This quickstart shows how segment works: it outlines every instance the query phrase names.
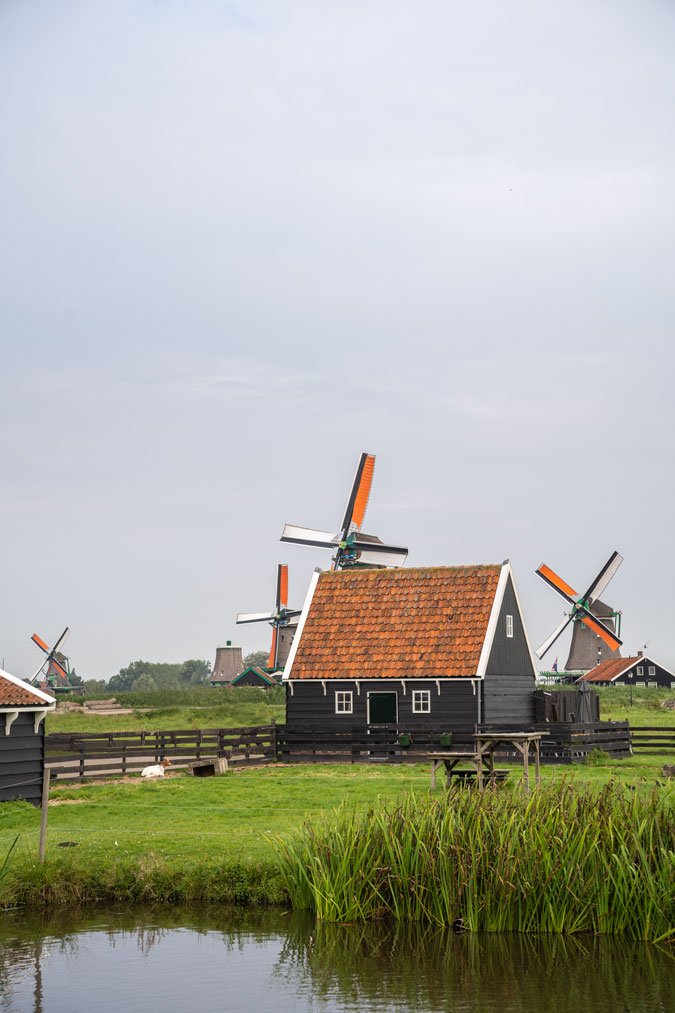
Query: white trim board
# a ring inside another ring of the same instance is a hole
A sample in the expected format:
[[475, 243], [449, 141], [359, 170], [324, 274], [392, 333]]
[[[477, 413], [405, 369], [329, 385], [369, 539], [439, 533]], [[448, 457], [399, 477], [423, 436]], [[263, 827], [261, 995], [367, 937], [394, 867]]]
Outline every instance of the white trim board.
[[[36, 696], [38, 700], [43, 701], [50, 705], [56, 705], [56, 698], [48, 694], [29, 683], [13, 675], [0, 668], [0, 677]], [[35, 703], [30, 705], [16, 705], [21, 709], [34, 707]]]
[[282, 683], [291, 682], [290, 676], [295, 656], [298, 648], [319, 578], [323, 571], [317, 568], [312, 575], [300, 618], [287, 660], [282, 678]]

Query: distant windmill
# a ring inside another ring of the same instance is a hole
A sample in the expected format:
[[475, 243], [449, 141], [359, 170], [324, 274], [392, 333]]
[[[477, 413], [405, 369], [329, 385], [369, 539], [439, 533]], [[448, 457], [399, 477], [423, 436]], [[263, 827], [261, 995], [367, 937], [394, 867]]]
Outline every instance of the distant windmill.
[[280, 541], [333, 549], [333, 569], [337, 570], [352, 566], [397, 567], [403, 565], [408, 553], [408, 548], [384, 544], [378, 537], [364, 534], [361, 530], [368, 502], [374, 474], [375, 456], [363, 453], [360, 458], [340, 530], [336, 532], [317, 530], [286, 524]]
[[548, 567], [542, 563], [536, 573], [563, 598], [572, 607], [561, 623], [535, 653], [541, 659], [570, 623], [574, 623], [572, 647], [566, 668], [593, 668], [597, 662], [597, 658], [593, 659], [589, 665], [581, 664], [581, 653], [588, 661], [588, 648], [582, 651], [581, 636], [588, 638], [587, 630], [591, 634], [596, 634], [613, 652], [617, 652], [622, 643], [614, 629], [613, 616], [620, 616], [599, 600], [599, 596], [607, 586], [623, 561], [623, 557], [615, 550], [585, 593], [579, 597], [578, 593]]
[[288, 627], [293, 625], [290, 620], [301, 614], [301, 610], [288, 609], [288, 564], [279, 564], [277, 577], [276, 606], [274, 611], [261, 613], [242, 613], [237, 615], [237, 624], [242, 624], [260, 622], [269, 622], [273, 629], [273, 637], [268, 666], [272, 670], [282, 667], [286, 660], [290, 646], [290, 638], [284, 637], [284, 632]]
[[45, 656], [35, 674], [28, 680], [31, 684], [35, 683], [48, 664], [47, 680], [52, 686], [56, 686], [59, 676], [63, 677], [67, 686], [70, 686], [69, 672], [65, 666], [66, 660], [60, 650], [69, 635], [70, 631], [67, 627], [51, 649], [37, 634], [33, 634], [31, 639]]

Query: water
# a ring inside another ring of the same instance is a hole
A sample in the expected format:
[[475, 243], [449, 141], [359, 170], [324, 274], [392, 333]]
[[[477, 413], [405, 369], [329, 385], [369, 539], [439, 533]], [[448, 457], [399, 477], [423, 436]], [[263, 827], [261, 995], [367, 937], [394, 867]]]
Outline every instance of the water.
[[607, 938], [455, 934], [417, 925], [335, 926], [318, 924], [309, 916], [276, 912], [171, 909], [94, 910], [48, 917], [9, 912], [0, 923], [0, 1010], [40, 1013], [122, 1011], [266, 1013], [329, 1013], [333, 1011], [413, 1011], [427, 1013], [648, 1013], [675, 1011], [675, 956], [666, 948]]

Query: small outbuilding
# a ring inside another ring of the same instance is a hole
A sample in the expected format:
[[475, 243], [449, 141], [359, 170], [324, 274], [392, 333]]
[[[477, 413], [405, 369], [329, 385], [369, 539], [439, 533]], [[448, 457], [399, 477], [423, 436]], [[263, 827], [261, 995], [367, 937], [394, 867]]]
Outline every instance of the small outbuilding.
[[279, 684], [273, 676], [256, 666], [249, 666], [227, 684], [231, 687], [254, 687], [266, 689]]
[[477, 724], [526, 725], [535, 720], [534, 697], [536, 671], [510, 563], [470, 566], [337, 570], [314, 574], [282, 680], [286, 687], [286, 728], [292, 731], [303, 727], [330, 732], [373, 728], [383, 724], [413, 725], [472, 735]]
[[614, 658], [606, 661], [587, 672], [581, 679], [594, 685], [631, 685], [639, 688], [646, 687], [675, 688], [675, 674], [649, 656], [639, 652], [636, 656], [624, 658]]
[[0, 802], [16, 799], [24, 799], [36, 805], [40, 805], [44, 770], [44, 719], [47, 713], [56, 707], [55, 697], [0, 669]]

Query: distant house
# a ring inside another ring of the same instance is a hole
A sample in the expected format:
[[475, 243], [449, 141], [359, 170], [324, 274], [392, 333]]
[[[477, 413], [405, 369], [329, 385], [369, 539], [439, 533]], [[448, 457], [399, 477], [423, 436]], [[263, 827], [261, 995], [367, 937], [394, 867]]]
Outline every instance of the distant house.
[[421, 725], [471, 734], [479, 723], [526, 724], [533, 721], [536, 672], [510, 563], [451, 567], [341, 570], [314, 574], [282, 680], [287, 687], [286, 724], [289, 729], [304, 727], [331, 730], [391, 723]]
[[657, 662], [649, 656], [641, 653], [633, 657], [611, 659], [602, 663], [585, 674], [581, 678], [595, 685], [632, 685], [636, 687], [650, 687], [675, 688], [675, 674]]
[[266, 689], [279, 684], [277, 679], [257, 666], [250, 666], [230, 681], [228, 685], [231, 687], [251, 686]]
[[243, 673], [244, 667], [241, 647], [232, 646], [231, 641], [227, 640], [226, 645], [217, 648], [213, 669], [208, 684], [214, 687], [226, 687], [238, 676]]
[[54, 697], [0, 669], [0, 802], [15, 799], [24, 799], [36, 805], [40, 805], [44, 765], [44, 717], [57, 705]]

